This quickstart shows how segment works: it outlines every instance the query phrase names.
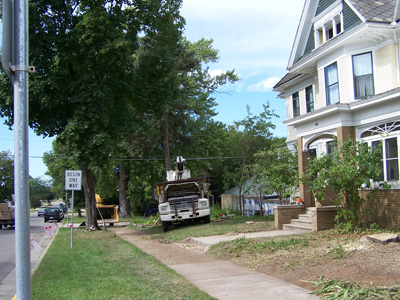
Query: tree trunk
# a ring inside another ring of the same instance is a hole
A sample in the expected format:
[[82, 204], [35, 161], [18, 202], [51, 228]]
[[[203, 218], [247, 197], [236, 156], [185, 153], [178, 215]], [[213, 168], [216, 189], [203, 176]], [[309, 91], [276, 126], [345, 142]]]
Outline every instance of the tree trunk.
[[170, 139], [169, 134], [168, 112], [166, 111], [164, 114], [163, 126], [162, 131], [163, 129], [163, 141], [165, 161], [165, 170], [166, 172], [171, 170], [170, 163], [170, 152], [169, 143]]
[[244, 203], [242, 203], [242, 188], [243, 187], [239, 186], [239, 193], [238, 197], [239, 205], [239, 209], [242, 216], [244, 215]]
[[92, 172], [87, 165], [82, 165], [82, 181], [84, 190], [85, 198], [86, 220], [86, 228], [88, 229], [93, 226], [97, 230], [101, 230], [97, 222], [96, 200], [95, 197], [95, 182], [94, 177]]
[[263, 204], [263, 200], [262, 193], [260, 190], [259, 206], [260, 210], [260, 216], [264, 216]]
[[129, 171], [125, 166], [123, 161], [120, 162], [119, 179], [119, 209], [120, 217], [125, 218], [129, 218], [131, 213], [130, 208], [130, 204], [126, 194], [129, 178]]

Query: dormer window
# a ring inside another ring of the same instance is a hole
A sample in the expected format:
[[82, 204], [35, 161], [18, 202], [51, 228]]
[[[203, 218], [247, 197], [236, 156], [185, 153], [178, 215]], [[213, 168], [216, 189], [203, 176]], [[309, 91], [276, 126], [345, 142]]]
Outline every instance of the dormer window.
[[343, 24], [343, 20], [342, 3], [333, 9], [328, 11], [326, 14], [322, 15], [319, 19], [314, 21], [315, 37], [315, 47], [317, 48], [328, 41], [333, 38], [344, 30]]

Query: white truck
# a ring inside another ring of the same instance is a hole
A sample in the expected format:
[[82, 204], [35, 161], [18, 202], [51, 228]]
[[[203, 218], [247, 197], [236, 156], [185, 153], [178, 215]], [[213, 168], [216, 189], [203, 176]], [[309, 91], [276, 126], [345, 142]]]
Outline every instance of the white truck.
[[205, 196], [207, 188], [206, 178], [190, 178], [190, 171], [185, 168], [185, 160], [179, 155], [176, 162], [175, 161], [176, 170], [167, 172], [167, 181], [157, 183], [156, 197], [158, 202], [158, 208], [163, 231], [168, 231], [171, 223], [181, 221], [195, 219], [203, 219], [205, 223], [210, 223], [210, 208], [209, 201]]

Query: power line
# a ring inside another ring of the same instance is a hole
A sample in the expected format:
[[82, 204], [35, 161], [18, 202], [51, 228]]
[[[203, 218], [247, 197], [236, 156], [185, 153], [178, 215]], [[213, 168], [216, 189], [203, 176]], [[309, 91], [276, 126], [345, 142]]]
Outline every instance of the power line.
[[[141, 158], [121, 157], [113, 157], [109, 159], [112, 161], [163, 161], [166, 159], [164, 158]], [[209, 160], [230, 159], [234, 159], [237, 157], [195, 157], [191, 158], [185, 158], [185, 160], [192, 160], [196, 161], [203, 160]], [[68, 159], [68, 157], [50, 156], [46, 157], [52, 159]], [[7, 157], [14, 158], [14, 155], [0, 155], [0, 157]], [[38, 158], [43, 159], [43, 156], [29, 156], [29, 158]]]

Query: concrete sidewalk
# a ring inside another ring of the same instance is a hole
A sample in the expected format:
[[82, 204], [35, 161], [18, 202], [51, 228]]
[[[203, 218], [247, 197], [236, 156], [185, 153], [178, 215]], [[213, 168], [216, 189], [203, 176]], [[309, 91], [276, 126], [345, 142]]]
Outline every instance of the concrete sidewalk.
[[[45, 232], [38, 234], [33, 234], [32, 237], [36, 240], [41, 240], [37, 243], [41, 250], [36, 250], [31, 244], [31, 277], [39, 266], [42, 259], [46, 253], [55, 237], [47, 236]], [[0, 283], [0, 300], [11, 300], [15, 296], [16, 290], [15, 283], [16, 285], [16, 278], [15, 267]], [[54, 236], [58, 233], [58, 227], [54, 225], [53, 230]]]
[[191, 251], [181, 245], [190, 242], [196, 244], [204, 250], [208, 248], [211, 244], [215, 244], [222, 241], [232, 240], [239, 237], [243, 237], [250, 238], [283, 235], [287, 235], [305, 233], [305, 231], [296, 230], [294, 231], [269, 231], [243, 234], [232, 236], [218, 236], [188, 239], [178, 244], [161, 244], [154, 240], [144, 239], [134, 231], [126, 228], [115, 228], [114, 231], [125, 240], [135, 245], [145, 252], [155, 257], [161, 262], [183, 276], [190, 282], [216, 299], [225, 300], [242, 300], [249, 299], [256, 300], [260, 299], [288, 300], [319, 299], [319, 297], [309, 294], [309, 291], [297, 286], [252, 270], [245, 268], [228, 261], [220, 260], [202, 251]]

